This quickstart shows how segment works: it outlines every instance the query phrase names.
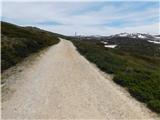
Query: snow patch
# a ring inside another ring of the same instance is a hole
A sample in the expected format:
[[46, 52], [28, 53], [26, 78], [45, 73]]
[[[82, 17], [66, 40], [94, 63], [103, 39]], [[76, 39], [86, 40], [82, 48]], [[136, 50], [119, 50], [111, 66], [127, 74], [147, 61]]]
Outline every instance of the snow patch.
[[100, 41], [102, 42], [101, 43], [106, 44], [108, 43], [104, 41]]
[[113, 38], [115, 36], [124, 37], [137, 38], [143, 39], [150, 38], [154, 38], [154, 37], [148, 34], [136, 33], [119, 33], [121, 34], [112, 35]]
[[160, 37], [154, 37], [159, 40], [160, 40]]
[[104, 47], [110, 48], [114, 48], [118, 45], [104, 45]]
[[160, 44], [160, 41], [152, 41], [148, 40], [148, 42], [155, 43], [156, 44]]
[[144, 38], [142, 39], [146, 38], [146, 36], [139, 34], [138, 37], [140, 38]]
[[128, 36], [128, 33], [123, 33], [119, 34], [120, 37], [124, 37]]

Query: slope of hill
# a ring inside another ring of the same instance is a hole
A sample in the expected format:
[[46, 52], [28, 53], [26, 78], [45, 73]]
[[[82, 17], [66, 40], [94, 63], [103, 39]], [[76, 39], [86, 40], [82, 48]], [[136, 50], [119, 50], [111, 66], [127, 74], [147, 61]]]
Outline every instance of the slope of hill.
[[113, 38], [116, 39], [116, 38], [120, 39], [125, 38], [132, 39], [132, 38], [140, 40], [145, 40], [149, 42], [154, 42], [152, 43], [160, 44], [160, 37], [159, 39], [158, 35], [143, 34], [141, 33], [119, 33], [121, 34], [117, 34], [109, 36], [108, 38], [113, 39]]
[[[114, 74], [114, 81], [119, 84], [126, 88], [130, 93], [133, 96], [137, 99], [147, 104], [148, 107], [153, 110], [159, 113], [160, 113], [160, 86], [159, 88], [160, 82], [160, 45], [155, 44], [136, 38], [131, 38], [125, 37], [127, 38], [116, 37], [118, 38], [103, 38], [103, 42], [98, 40], [72, 40], [72, 41], [77, 48], [79, 52], [83, 55], [90, 61], [96, 64], [99, 68], [105, 72], [109, 73]], [[118, 45], [114, 48], [105, 48], [105, 44], [115, 44]]]
[[[111, 120], [115, 119], [128, 120], [134, 119], [139, 120], [154, 120], [159, 117], [149, 110], [143, 105], [138, 102], [131, 97], [130, 97], [115, 84], [111, 81], [112, 77], [109, 75], [103, 76], [100, 71], [77, 52], [75, 48], [71, 42], [63, 39], [55, 46], [52, 46], [39, 56], [38, 60], [31, 60], [25, 61], [20, 64], [16, 66], [16, 70], [14, 70], [14, 75], [12, 72], [13, 69], [6, 71], [8, 77], [5, 78], [6, 83], [4, 88], [6, 88], [7, 92], [3, 88], [2, 95], [2, 118], [5, 119], [51, 119], [49, 120], [56, 119], [60, 120], [63, 119], [79, 119], [81, 118], [86, 120], [91, 119], [96, 119]], [[19, 72], [19, 69], [23, 71]]]
[[134, 38], [126, 37], [114, 37], [112, 38], [107, 38], [103, 41], [105, 41], [109, 44], [115, 44], [117, 45], [117, 49], [119, 49], [133, 54], [138, 55], [149, 56], [160, 57], [160, 47], [159, 49], [160, 45], [159, 44], [155, 44], [150, 42], [149, 43], [147, 39]]
[[147, 39], [154, 39], [155, 37], [149, 34], [135, 33], [121, 33], [113, 35], [109, 36], [111, 37], [127, 37], [134, 38]]
[[24, 59], [25, 57], [34, 52], [39, 51], [39, 50], [54, 44], [58, 43], [59, 41], [58, 37], [59, 37], [63, 36], [58, 34], [46, 31], [33, 27], [23, 27], [8, 23], [4, 22], [1, 22], [1, 59], [2, 57], [1, 68], [2, 72], [8, 68], [14, 65]]

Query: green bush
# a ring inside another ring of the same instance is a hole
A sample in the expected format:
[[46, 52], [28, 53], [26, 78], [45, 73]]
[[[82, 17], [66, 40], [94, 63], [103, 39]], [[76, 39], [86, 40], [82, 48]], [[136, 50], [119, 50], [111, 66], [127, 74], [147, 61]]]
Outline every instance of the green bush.
[[148, 103], [148, 107], [156, 112], [160, 113], [160, 108], [159, 110], [160, 106], [160, 100], [156, 99], [158, 100], [154, 99], [156, 100], [150, 100]]
[[[113, 80], [118, 84], [128, 89], [129, 93], [133, 96], [138, 100], [147, 104], [148, 107], [158, 113], [160, 113], [160, 60], [159, 56], [151, 56], [153, 55], [155, 51], [153, 51], [149, 49], [144, 49], [143, 46], [134, 47], [133, 45], [137, 45], [136, 43], [132, 44], [131, 41], [127, 44], [127, 43], [124, 44], [128, 47], [123, 46], [123, 50], [121, 47], [113, 49], [109, 49], [104, 47], [103, 46], [99, 41], [76, 40], [72, 40], [73, 44], [76, 46], [78, 51], [83, 55], [90, 61], [96, 64], [99, 68], [105, 72], [114, 74], [114, 76]], [[151, 44], [152, 48], [157, 49], [155, 45], [155, 48], [154, 48], [153, 44]], [[141, 53], [145, 50], [145, 55]], [[135, 49], [137, 49], [135, 51], [137, 51], [135, 55], [134, 48]], [[144, 43], [148, 46], [150, 45], [146, 43]]]
[[58, 37], [60, 36], [60, 35], [46, 31], [37, 28], [27, 27], [22, 27], [14, 25], [9, 23], [3, 22], [1, 22], [1, 33], [2, 31], [1, 40], [1, 60], [2, 60], [1, 64], [1, 68], [2, 72], [8, 68], [16, 64], [32, 53], [40, 50], [51, 45], [58, 43], [59, 41]]

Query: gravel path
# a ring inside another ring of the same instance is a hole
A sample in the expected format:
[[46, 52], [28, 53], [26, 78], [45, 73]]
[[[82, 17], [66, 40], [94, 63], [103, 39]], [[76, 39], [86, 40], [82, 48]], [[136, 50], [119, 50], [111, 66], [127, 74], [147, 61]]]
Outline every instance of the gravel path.
[[138, 119], [148, 120], [152, 119], [157, 116], [146, 108], [146, 107], [129, 96], [108, 78], [107, 79], [103, 76], [99, 70], [90, 63], [82, 56], [78, 53], [72, 43], [61, 38], [61, 42], [58, 44], [49, 48], [39, 55], [34, 62], [29, 60], [25, 61], [16, 67], [9, 70], [4, 73], [4, 76], [9, 76], [5, 78], [6, 84], [2, 90], [2, 118], [7, 119], [73, 119], [103, 119], [107, 120], [116, 119], [122, 119], [126, 120], [135, 119], [140, 120]]

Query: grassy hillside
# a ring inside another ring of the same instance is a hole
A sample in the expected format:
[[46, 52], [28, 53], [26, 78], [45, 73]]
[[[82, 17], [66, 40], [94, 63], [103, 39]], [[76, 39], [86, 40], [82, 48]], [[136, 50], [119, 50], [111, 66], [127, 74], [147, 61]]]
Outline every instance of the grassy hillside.
[[[139, 41], [135, 40], [135, 41], [122, 42], [122, 40], [116, 40], [111, 42], [113, 42], [120, 43], [118, 47], [113, 49], [105, 48], [103, 44], [98, 41], [90, 40], [92, 41], [82, 40], [72, 40], [72, 41], [77, 48], [79, 52], [83, 55], [90, 61], [96, 64], [99, 68], [105, 72], [109, 73], [114, 74], [114, 81], [127, 89], [130, 93], [133, 96], [137, 99], [147, 104], [148, 107], [158, 113], [160, 113], [160, 51], [156, 51], [158, 50], [160, 46], [155, 45], [146, 43], [148, 41]], [[149, 48], [147, 48], [143, 46], [147, 46]]]
[[46, 31], [33, 27], [22, 27], [12, 24], [4, 22], [1, 22], [1, 68], [2, 72], [8, 68], [14, 65], [22, 60], [27, 56], [34, 52], [36, 52], [44, 48], [54, 44], [57, 44], [59, 41], [58, 37], [62, 37], [64, 36], [54, 33], [53, 33]]
[[118, 49], [122, 50], [120, 51], [125, 51], [133, 55], [133, 54], [136, 55], [144, 56], [157, 57], [155, 56], [160, 57], [160, 48], [159, 50], [160, 45], [158, 44], [151, 43], [149, 42], [145, 39], [134, 38], [122, 37], [116, 37], [114, 38], [109, 38], [105, 40], [107, 40], [109, 44], [116, 44], [118, 45]]

